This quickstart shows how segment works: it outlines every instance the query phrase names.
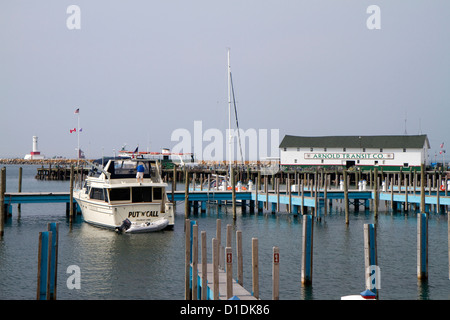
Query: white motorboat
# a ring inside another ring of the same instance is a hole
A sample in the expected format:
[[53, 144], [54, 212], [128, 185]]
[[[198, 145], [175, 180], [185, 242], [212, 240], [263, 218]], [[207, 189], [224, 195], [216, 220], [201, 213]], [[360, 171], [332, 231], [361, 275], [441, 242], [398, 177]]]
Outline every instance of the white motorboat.
[[[81, 210], [85, 222], [94, 225], [129, 232], [150, 232], [168, 228], [173, 228], [174, 222], [173, 204], [168, 201], [166, 190], [167, 184], [162, 182], [158, 160], [142, 159], [109, 159], [104, 168], [94, 169], [86, 179], [82, 188], [74, 191], [74, 198]], [[137, 169], [138, 165], [144, 166], [143, 179], [137, 179]]]

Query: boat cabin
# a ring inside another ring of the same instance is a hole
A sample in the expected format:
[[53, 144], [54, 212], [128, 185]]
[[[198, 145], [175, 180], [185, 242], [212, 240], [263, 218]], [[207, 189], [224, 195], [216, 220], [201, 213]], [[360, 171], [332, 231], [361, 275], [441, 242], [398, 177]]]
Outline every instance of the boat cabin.
[[[111, 204], [136, 203], [150, 203], [154, 202], [159, 203], [164, 202], [165, 198], [165, 190], [166, 184], [162, 182], [157, 161], [144, 159], [116, 159], [114, 160], [109, 160], [103, 170], [99, 171], [94, 171], [87, 180], [86, 193], [89, 199], [103, 201]], [[136, 179], [137, 166], [141, 164], [144, 166], [144, 183], [138, 183]]]

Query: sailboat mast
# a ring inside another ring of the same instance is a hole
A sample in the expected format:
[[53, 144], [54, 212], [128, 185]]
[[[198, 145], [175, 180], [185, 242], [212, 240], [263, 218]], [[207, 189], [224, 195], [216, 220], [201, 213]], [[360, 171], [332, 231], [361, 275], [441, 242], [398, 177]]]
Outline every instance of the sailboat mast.
[[229, 147], [229, 160], [230, 180], [231, 178], [231, 174], [232, 158], [231, 160], [232, 154], [232, 144], [231, 146], [232, 140], [231, 121], [231, 76], [230, 57], [230, 48], [228, 48], [228, 95], [229, 121], [229, 143], [228, 141]]

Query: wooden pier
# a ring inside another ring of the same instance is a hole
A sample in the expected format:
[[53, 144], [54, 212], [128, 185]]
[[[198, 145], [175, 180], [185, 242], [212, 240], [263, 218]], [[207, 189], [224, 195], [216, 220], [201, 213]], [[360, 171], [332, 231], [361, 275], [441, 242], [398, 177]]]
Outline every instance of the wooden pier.
[[[199, 265], [199, 234], [197, 222], [186, 218], [185, 223], [185, 300], [258, 300], [259, 294], [259, 283], [254, 281], [259, 277], [253, 277], [253, 294], [247, 291], [243, 286], [243, 276], [242, 235], [241, 231], [236, 231], [236, 243], [237, 259], [234, 258], [231, 246], [231, 225], [227, 225], [226, 234], [226, 249], [221, 244], [221, 220], [217, 218], [216, 231], [216, 237], [212, 239], [212, 263], [207, 263], [207, 257], [206, 232], [202, 230], [200, 244], [201, 261]], [[257, 261], [257, 247], [253, 249], [252, 256], [253, 265], [252, 272], [258, 274]], [[237, 280], [233, 280], [233, 266], [237, 261]], [[276, 282], [280, 280], [277, 277]]]
[[[37, 173], [35, 178], [39, 180], [70, 180], [70, 176], [71, 166], [54, 166], [50, 165], [47, 167], [43, 166], [37, 169]], [[89, 169], [85, 167], [74, 167], [75, 174], [81, 174], [81, 176], [85, 176], [89, 173]]]
[[[219, 292], [218, 296], [218, 300], [227, 300], [227, 275], [224, 269], [218, 268], [218, 288]], [[236, 281], [232, 279], [232, 288], [233, 296], [237, 297], [240, 300], [257, 300], [256, 298]], [[214, 287], [215, 285], [213, 271], [213, 264], [211, 263], [207, 265], [207, 273], [206, 277], [207, 281], [206, 294], [206, 300], [214, 300]], [[198, 269], [197, 284], [199, 290], [199, 295], [201, 300], [201, 293], [203, 289], [202, 284], [202, 280], [203, 276], [201, 267]], [[191, 274], [192, 272], [192, 265], [191, 267]]]

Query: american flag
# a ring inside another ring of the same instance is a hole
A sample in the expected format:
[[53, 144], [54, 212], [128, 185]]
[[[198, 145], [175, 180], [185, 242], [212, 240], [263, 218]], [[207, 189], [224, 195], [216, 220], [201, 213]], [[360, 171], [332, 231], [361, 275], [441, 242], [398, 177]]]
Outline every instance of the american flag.
[[79, 113], [79, 108], [77, 108], [74, 113], [77, 114]]

